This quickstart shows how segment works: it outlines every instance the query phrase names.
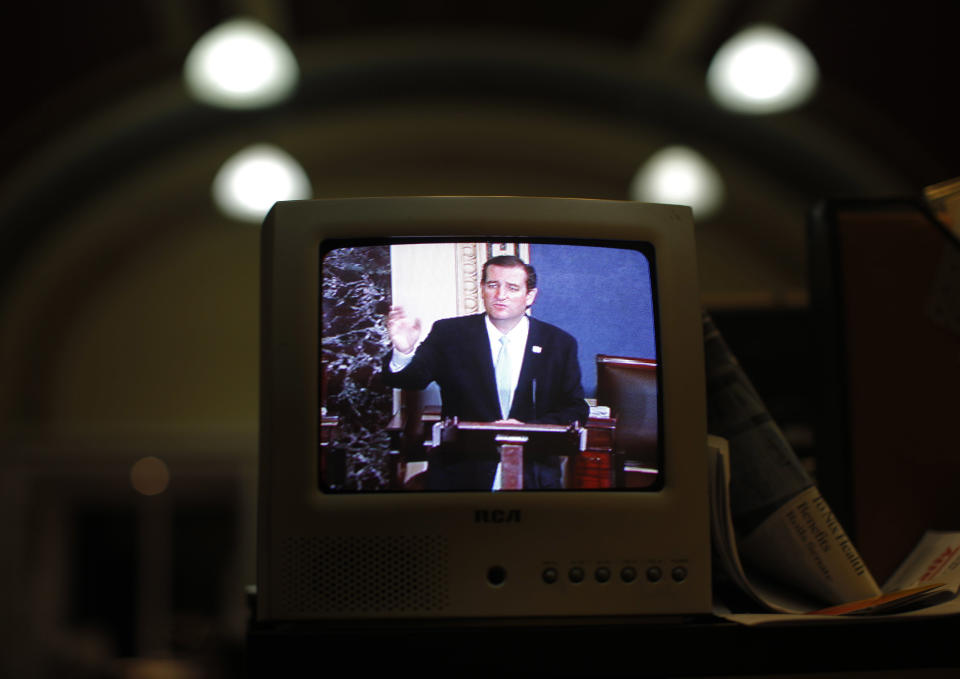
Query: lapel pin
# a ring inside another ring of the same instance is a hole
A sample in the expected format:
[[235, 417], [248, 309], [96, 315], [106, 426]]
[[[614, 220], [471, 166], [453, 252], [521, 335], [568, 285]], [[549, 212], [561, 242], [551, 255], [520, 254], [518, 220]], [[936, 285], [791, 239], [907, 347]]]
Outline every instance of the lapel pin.
[[533, 345], [531, 348], [532, 352], [538, 354], [542, 353], [542, 347], [538, 345]]

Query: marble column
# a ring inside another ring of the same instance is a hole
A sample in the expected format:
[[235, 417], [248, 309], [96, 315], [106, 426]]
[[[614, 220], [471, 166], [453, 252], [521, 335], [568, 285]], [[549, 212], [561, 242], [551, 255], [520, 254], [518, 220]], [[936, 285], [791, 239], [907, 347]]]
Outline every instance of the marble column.
[[362, 491], [386, 489], [389, 479], [389, 438], [383, 429], [392, 413], [392, 391], [381, 384], [378, 378], [381, 359], [389, 345], [383, 320], [391, 304], [390, 259], [388, 246], [365, 246], [333, 250], [325, 256], [322, 265], [322, 353], [327, 413], [339, 417], [338, 435], [333, 445], [334, 454], [344, 454], [346, 477], [343, 490]]

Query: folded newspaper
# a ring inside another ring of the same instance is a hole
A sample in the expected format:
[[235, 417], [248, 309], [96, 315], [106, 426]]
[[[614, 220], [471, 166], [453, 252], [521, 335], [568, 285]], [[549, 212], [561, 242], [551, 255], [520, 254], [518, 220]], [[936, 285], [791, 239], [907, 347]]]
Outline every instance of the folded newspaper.
[[711, 516], [716, 576], [725, 579], [748, 597], [753, 605], [733, 612], [725, 602], [717, 602], [717, 614], [732, 620], [746, 623], [783, 622], [785, 614], [805, 617], [856, 615], [944, 615], [960, 613], [960, 598], [956, 597], [960, 584], [960, 532], [928, 531], [913, 551], [881, 589], [876, 587], [871, 576], [814, 488], [807, 489], [772, 515], [744, 539], [738, 540], [730, 509], [729, 449], [724, 439], [711, 435], [708, 445], [711, 470]]
[[[925, 610], [942, 614], [960, 610], [955, 594], [960, 586], [960, 533], [929, 533], [881, 590], [835, 516], [807, 473], [707, 314], [703, 316], [707, 372], [709, 449], [715, 571], [765, 613], [836, 616], [877, 614], [942, 604]], [[734, 615], [722, 609], [717, 613]]]

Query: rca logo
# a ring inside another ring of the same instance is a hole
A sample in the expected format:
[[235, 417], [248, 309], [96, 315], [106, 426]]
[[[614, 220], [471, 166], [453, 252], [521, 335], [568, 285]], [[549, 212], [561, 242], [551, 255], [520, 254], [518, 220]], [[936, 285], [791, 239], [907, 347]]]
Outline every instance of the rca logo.
[[474, 519], [476, 523], [494, 523], [498, 524], [507, 523], [517, 523], [521, 522], [521, 513], [519, 509], [504, 510], [500, 509], [488, 510], [481, 509], [475, 511]]

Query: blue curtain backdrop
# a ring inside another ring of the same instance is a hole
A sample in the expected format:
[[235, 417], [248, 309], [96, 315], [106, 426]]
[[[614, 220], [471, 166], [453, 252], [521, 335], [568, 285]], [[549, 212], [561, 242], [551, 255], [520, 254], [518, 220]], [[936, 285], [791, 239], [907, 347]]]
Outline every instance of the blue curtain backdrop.
[[596, 390], [595, 354], [604, 354], [657, 359], [649, 261], [644, 254], [636, 250], [615, 248], [539, 244], [530, 244], [530, 261], [537, 271], [539, 293], [532, 310], [532, 315], [567, 331], [578, 340], [584, 390], [587, 397], [594, 397]]

